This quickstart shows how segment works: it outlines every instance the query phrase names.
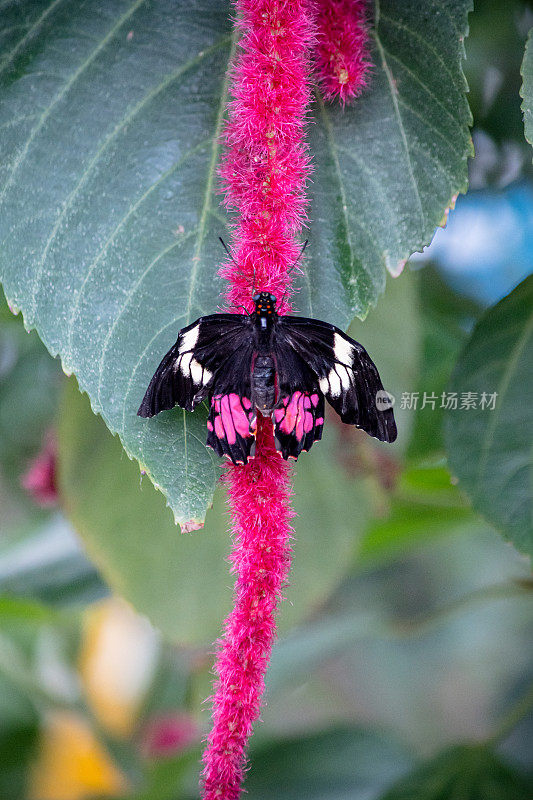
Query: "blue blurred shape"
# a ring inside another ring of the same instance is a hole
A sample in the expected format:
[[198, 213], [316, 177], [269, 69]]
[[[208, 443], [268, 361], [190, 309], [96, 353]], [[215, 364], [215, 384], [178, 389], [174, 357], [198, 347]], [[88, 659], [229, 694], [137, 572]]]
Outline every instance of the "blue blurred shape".
[[459, 292], [474, 298], [484, 305], [492, 305], [510, 292], [516, 285], [533, 271], [533, 186], [526, 182], [519, 182], [497, 191], [491, 190], [473, 191], [458, 198], [455, 210], [450, 212], [446, 229], [438, 228], [431, 244], [420, 254], [415, 254], [411, 260], [415, 263], [430, 260], [436, 262], [448, 283]]

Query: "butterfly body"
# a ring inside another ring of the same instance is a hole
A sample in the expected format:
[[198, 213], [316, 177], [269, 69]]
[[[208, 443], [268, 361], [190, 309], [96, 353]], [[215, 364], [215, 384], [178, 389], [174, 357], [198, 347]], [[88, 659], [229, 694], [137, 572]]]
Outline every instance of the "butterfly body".
[[276, 404], [276, 365], [273, 355], [275, 348], [274, 337], [278, 316], [275, 310], [275, 296], [265, 292], [255, 296], [255, 310], [249, 317], [253, 330], [254, 350], [254, 357], [251, 365], [252, 371], [251, 384], [252, 400], [254, 405], [264, 416], [268, 416]]
[[190, 411], [203, 400], [209, 401], [207, 445], [237, 464], [245, 464], [254, 453], [258, 412], [272, 418], [277, 448], [284, 458], [295, 458], [322, 436], [326, 398], [344, 422], [363, 428], [371, 435], [384, 441], [395, 441], [396, 431], [392, 408], [378, 408], [376, 394], [385, 394], [377, 369], [363, 347], [334, 326], [318, 320], [277, 315], [275, 296], [265, 291], [254, 295], [255, 310], [250, 314], [216, 314], [203, 317], [180, 331], [177, 341], [162, 360], [151, 381], [138, 412], [141, 417], [150, 417], [177, 404]]

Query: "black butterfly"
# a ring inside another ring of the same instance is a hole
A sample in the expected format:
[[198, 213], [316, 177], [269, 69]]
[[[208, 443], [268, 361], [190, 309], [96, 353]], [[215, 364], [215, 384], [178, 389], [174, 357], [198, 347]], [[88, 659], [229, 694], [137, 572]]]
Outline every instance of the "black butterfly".
[[345, 423], [352, 424], [383, 441], [393, 442], [397, 435], [394, 417], [376, 367], [363, 347], [331, 324], [314, 319], [277, 315], [275, 296], [266, 291], [254, 295], [255, 309], [251, 314], [220, 313], [203, 317], [180, 331], [177, 341], [162, 360], [151, 381], [137, 413], [142, 417], [150, 417], [177, 404], [190, 411], [206, 398], [210, 405], [207, 442], [220, 456], [226, 455], [236, 464], [245, 464], [255, 450], [256, 412], [272, 418], [277, 449], [285, 459], [296, 458], [321, 438], [324, 420], [325, 397]]

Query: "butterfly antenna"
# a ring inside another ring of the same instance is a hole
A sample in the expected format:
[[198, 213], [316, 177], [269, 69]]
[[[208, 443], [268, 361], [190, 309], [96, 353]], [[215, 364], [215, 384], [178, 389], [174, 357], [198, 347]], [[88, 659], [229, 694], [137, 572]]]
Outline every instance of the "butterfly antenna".
[[[287, 276], [289, 276], [296, 267], [298, 263], [302, 257], [307, 246], [308, 246], [309, 240], [307, 239], [304, 243], [296, 260], [292, 266], [288, 269]], [[288, 293], [286, 291], [282, 297], [278, 304], [280, 308], [286, 298]], [[297, 313], [299, 312], [294, 312]]]
[[293, 270], [295, 269], [303, 255], [305, 250], [309, 243], [309, 242], [308, 238], [303, 244], [303, 245], [297, 258], [293, 265], [290, 267], [288, 271], [288, 275], [290, 275]]
[[223, 247], [231, 261], [239, 268], [239, 266], [233, 255], [224, 241], [221, 237], [218, 237]]

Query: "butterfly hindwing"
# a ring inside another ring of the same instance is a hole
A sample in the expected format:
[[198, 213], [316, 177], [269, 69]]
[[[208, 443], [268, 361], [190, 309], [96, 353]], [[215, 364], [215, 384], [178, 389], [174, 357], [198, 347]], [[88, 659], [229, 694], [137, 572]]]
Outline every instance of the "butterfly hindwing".
[[271, 413], [274, 425], [276, 447], [283, 457], [297, 459], [302, 451], [308, 451], [314, 442], [321, 438], [324, 420], [324, 396], [315, 391], [303, 392], [298, 390], [280, 400], [282, 404]]
[[279, 321], [279, 332], [283, 341], [307, 364], [317, 377], [319, 389], [344, 422], [355, 425], [380, 440], [390, 442], [395, 441], [397, 433], [392, 408], [379, 409], [376, 403], [377, 393], [384, 391], [377, 368], [364, 348], [333, 325], [317, 320], [293, 317], [282, 317]]
[[255, 445], [256, 423], [256, 410], [252, 400], [251, 382], [252, 360], [254, 351], [251, 343], [243, 342], [240, 348], [227, 359], [217, 378], [213, 393], [211, 397], [208, 423], [207, 445], [213, 448], [218, 455], [227, 456], [236, 464], [246, 464]]
[[274, 356], [277, 372], [278, 398], [276, 406], [271, 415], [273, 421], [276, 447], [283, 457], [297, 459], [302, 451], [308, 451], [314, 442], [321, 438], [324, 420], [324, 398], [319, 389], [317, 377], [304, 360], [286, 343], [282, 334], [276, 337], [274, 343]]
[[164, 357], [152, 378], [138, 411], [138, 416], [149, 417], [178, 405], [190, 411], [208, 396], [217, 372], [242, 345], [242, 341], [250, 338], [250, 327], [249, 316], [236, 314], [216, 314], [200, 318], [190, 325], [180, 331], [177, 341]]

